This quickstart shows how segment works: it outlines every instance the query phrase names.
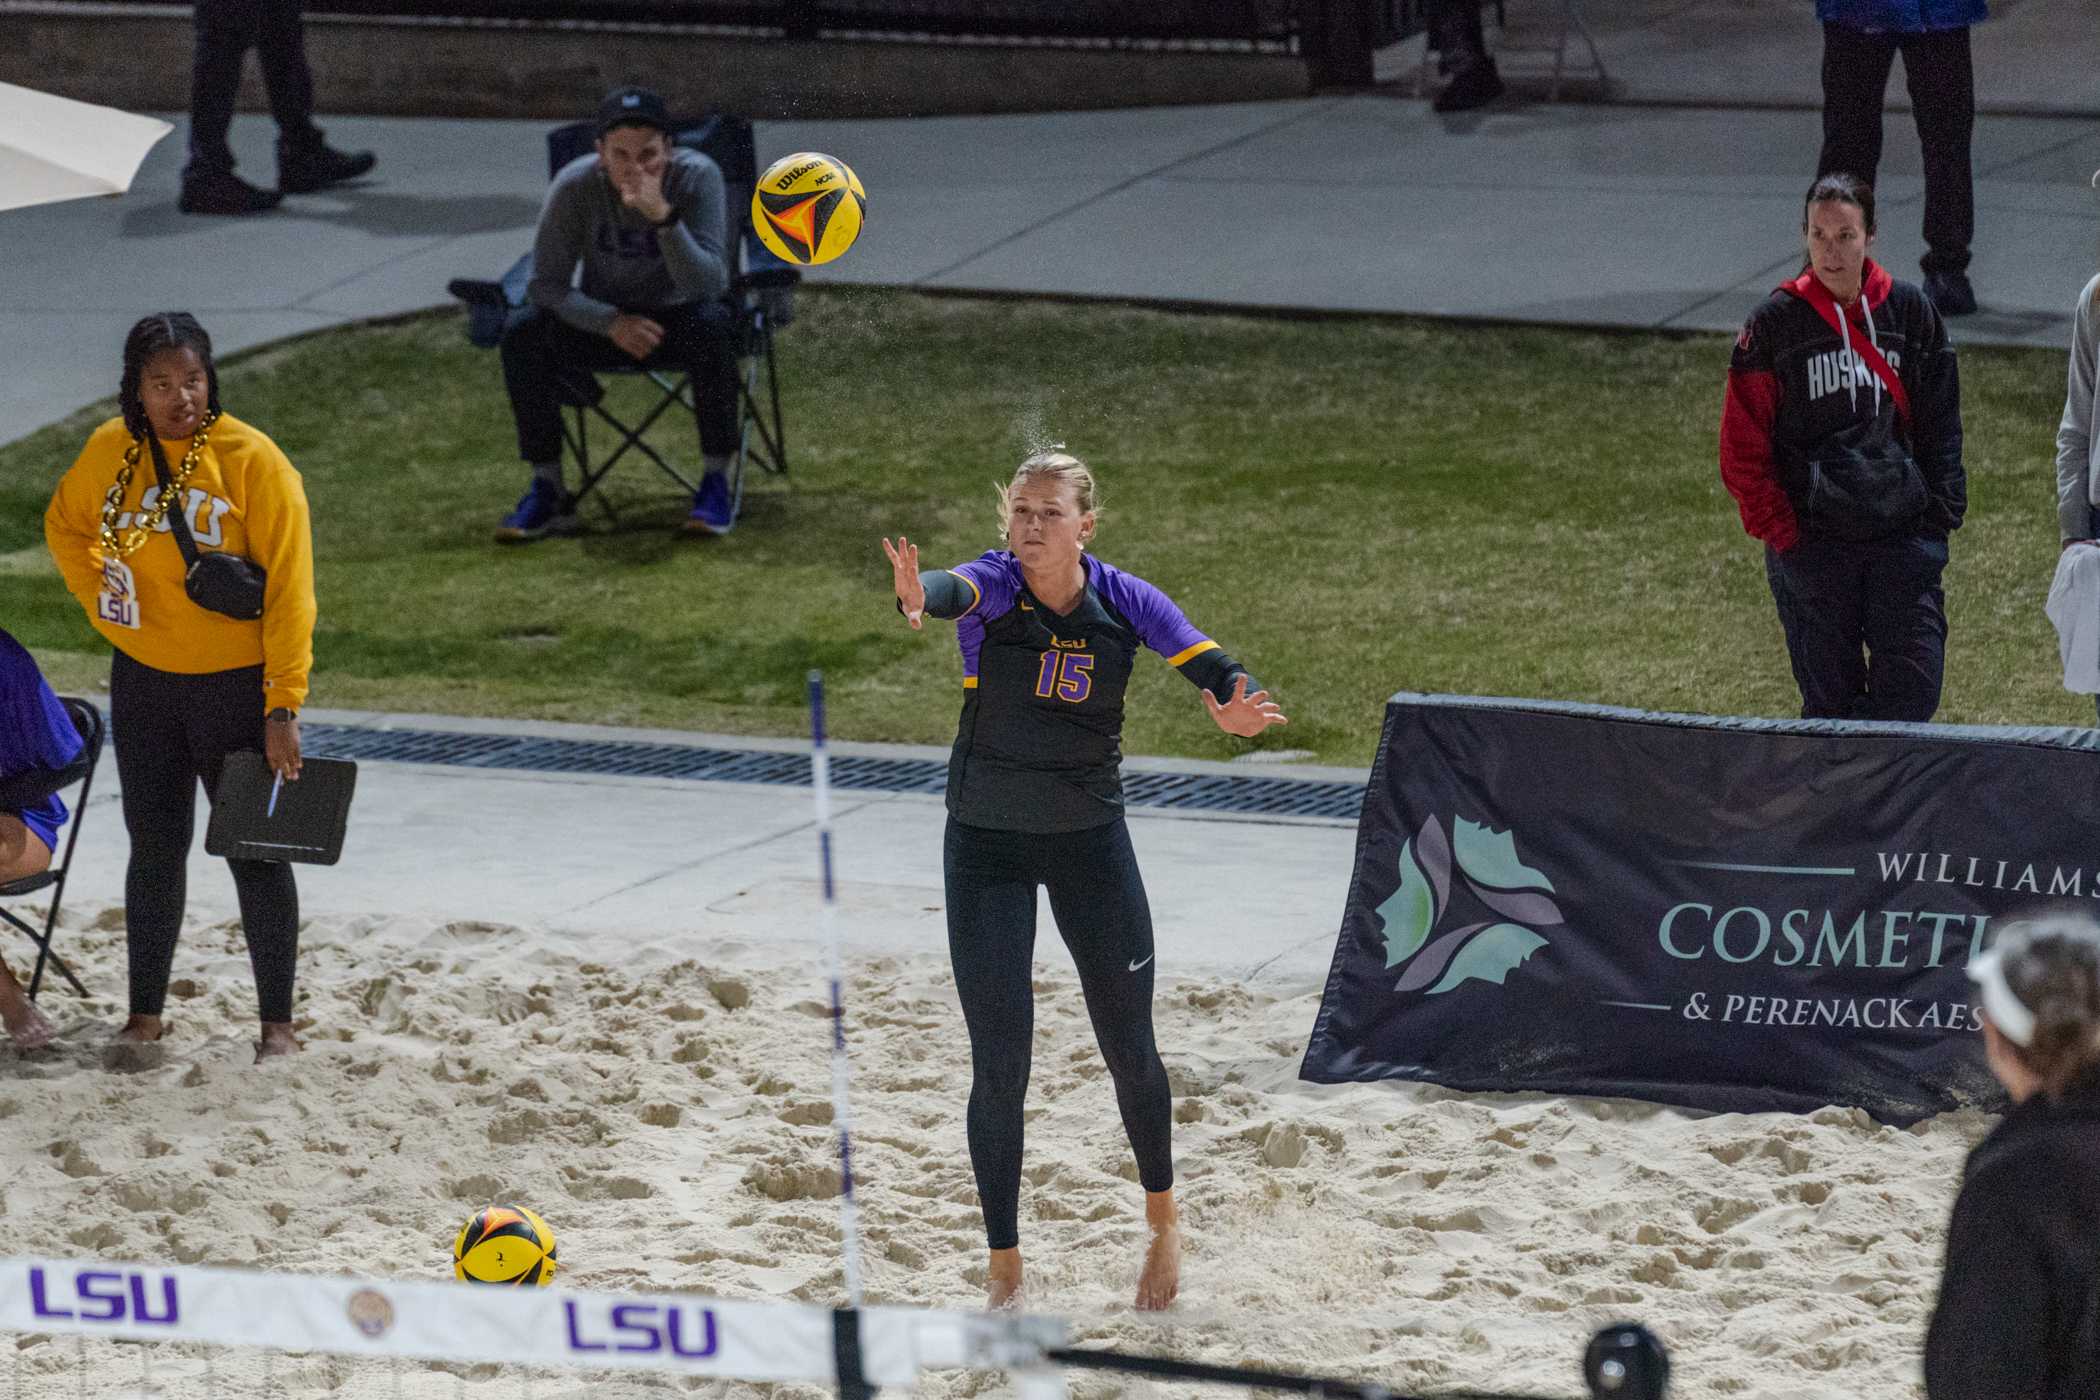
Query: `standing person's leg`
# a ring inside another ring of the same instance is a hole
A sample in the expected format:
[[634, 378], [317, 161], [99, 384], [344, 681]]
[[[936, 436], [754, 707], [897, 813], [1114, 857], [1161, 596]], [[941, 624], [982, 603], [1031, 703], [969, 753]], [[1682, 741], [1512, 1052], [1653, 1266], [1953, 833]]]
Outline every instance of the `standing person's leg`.
[[[229, 858], [258, 995], [261, 1034], [257, 1058], [298, 1050], [292, 1027], [299, 916], [296, 883], [289, 863]], [[198, 700], [188, 711], [191, 752], [207, 796], [214, 798], [226, 758], [235, 752], [264, 750], [263, 668], [256, 666], [195, 677]]]
[[[52, 854], [52, 844], [18, 814], [0, 809], [0, 886], [35, 875], [48, 869]], [[26, 993], [2, 958], [0, 962], [0, 1023], [18, 1052], [40, 1048], [52, 1039], [56, 1030]]]
[[1921, 260], [1928, 295], [1944, 316], [1965, 315], [1977, 309], [1967, 275], [1974, 229], [1974, 200], [1971, 150], [1975, 113], [1974, 76], [1968, 27], [1905, 36], [1902, 46], [1906, 79], [1923, 157], [1925, 192], [1923, 233], [1928, 249]]
[[302, 0], [267, 0], [255, 43], [268, 97], [279, 132], [277, 148], [280, 192], [307, 193], [368, 173], [377, 161], [372, 152], [343, 152], [327, 147], [323, 131], [314, 124], [314, 81], [304, 50]]
[[186, 898], [186, 862], [192, 835], [196, 773], [190, 752], [185, 707], [192, 702], [181, 685], [183, 678], [149, 668], [118, 651], [112, 665], [110, 728], [122, 791], [122, 809], [130, 847], [125, 886], [126, 931], [129, 967], [129, 1018], [120, 1038], [140, 1042], [157, 1040]]
[[1434, 45], [1440, 53], [1440, 64], [1452, 74], [1450, 83], [1431, 105], [1439, 112], [1465, 111], [1484, 105], [1505, 91], [1494, 60], [1487, 52], [1479, 0], [1431, 0], [1427, 17]]
[[688, 521], [688, 528], [701, 533], [726, 533], [735, 523], [736, 507], [727, 472], [738, 446], [739, 424], [735, 312], [726, 302], [714, 301], [668, 308], [654, 317], [665, 327], [665, 339], [649, 363], [675, 367], [691, 376], [696, 423], [703, 459], [703, 475]]
[[1787, 645], [1791, 667], [1801, 694], [1803, 718], [1855, 718], [1866, 703], [1867, 673], [1864, 651], [1865, 576], [1859, 548], [1839, 542], [1803, 540], [1785, 554], [1766, 550], [1767, 575]]
[[627, 357], [607, 338], [574, 328], [544, 308], [532, 307], [523, 311], [504, 333], [499, 349], [505, 384], [515, 422], [520, 457], [531, 466], [534, 478], [527, 492], [496, 532], [498, 540], [528, 540], [575, 527], [573, 504], [563, 487], [562, 377], [565, 371], [620, 362]]
[[1166, 1308], [1178, 1293], [1180, 1246], [1171, 1145], [1171, 1089], [1156, 1046], [1152, 1014], [1156, 961], [1149, 905], [1125, 822], [1118, 821], [1045, 841], [1045, 882], [1058, 927], [1075, 961], [1097, 1043], [1114, 1082], [1120, 1113], [1135, 1157], [1152, 1233], [1139, 1282], [1136, 1306], [1146, 1310]]
[[275, 206], [281, 197], [275, 192], [258, 188], [237, 177], [229, 139], [246, 50], [254, 45], [268, 0], [197, 0], [193, 8], [194, 41], [188, 163], [183, 171], [179, 208], [186, 213], [237, 214], [260, 212]]
[[1883, 142], [1882, 111], [1888, 77], [1897, 50], [1894, 36], [1863, 31], [1844, 24], [1825, 22], [1821, 76], [1824, 101], [1822, 117], [1823, 142], [1818, 156], [1817, 177], [1836, 172], [1853, 174], [1871, 186], [1875, 183]]
[[1873, 545], [1868, 571], [1864, 619], [1869, 660], [1867, 686], [1871, 718], [1928, 722], [1936, 712], [1942, 691], [1947, 620], [1941, 579], [1948, 559], [1948, 543], [1943, 537], [1919, 536]]
[[1033, 1023], [1032, 968], [1037, 894], [1020, 855], [1032, 836], [965, 827], [950, 819], [944, 837], [944, 869], [949, 945], [958, 995], [965, 1017], [971, 1048], [972, 1079], [967, 1118], [967, 1137], [991, 1256], [987, 1284], [988, 1307], [1016, 1306], [1022, 1282], [1018, 1226], [1025, 1098], [1031, 1067]]

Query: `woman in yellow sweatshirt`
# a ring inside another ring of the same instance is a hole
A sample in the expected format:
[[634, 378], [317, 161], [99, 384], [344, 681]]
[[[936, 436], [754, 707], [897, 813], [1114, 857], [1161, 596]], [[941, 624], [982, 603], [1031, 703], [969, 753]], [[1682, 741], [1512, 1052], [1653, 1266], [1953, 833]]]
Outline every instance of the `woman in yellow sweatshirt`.
[[[131, 1014], [119, 1038], [133, 1042], [157, 1041], [184, 907], [196, 783], [214, 794], [224, 758], [239, 750], [260, 750], [284, 780], [297, 779], [300, 765], [299, 709], [307, 694], [315, 616], [308, 507], [298, 473], [267, 435], [221, 410], [209, 335], [187, 312], [148, 316], [133, 327], [124, 345], [119, 417], [97, 428], [55, 492], [45, 518], [47, 544], [69, 587], [115, 650], [111, 681], [112, 730], [131, 852], [125, 885]], [[291, 1027], [298, 930], [297, 890], [288, 864], [229, 859], [258, 992], [262, 1029], [257, 1058], [299, 1049]], [[246, 620], [198, 605], [186, 590], [184, 557], [169, 520], [179, 510], [201, 556], [217, 550], [252, 561], [264, 571], [260, 617]]]

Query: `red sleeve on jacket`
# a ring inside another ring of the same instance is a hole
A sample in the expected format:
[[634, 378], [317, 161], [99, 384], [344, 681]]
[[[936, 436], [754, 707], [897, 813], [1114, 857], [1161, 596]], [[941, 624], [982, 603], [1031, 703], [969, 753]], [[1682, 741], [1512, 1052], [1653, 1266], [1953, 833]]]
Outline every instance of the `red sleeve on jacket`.
[[1732, 367], [1729, 374], [1720, 435], [1720, 470], [1723, 483], [1737, 502], [1745, 532], [1783, 552], [1793, 546], [1799, 537], [1798, 524], [1791, 504], [1779, 482], [1772, 450], [1772, 427], [1780, 400], [1780, 382], [1772, 370]]

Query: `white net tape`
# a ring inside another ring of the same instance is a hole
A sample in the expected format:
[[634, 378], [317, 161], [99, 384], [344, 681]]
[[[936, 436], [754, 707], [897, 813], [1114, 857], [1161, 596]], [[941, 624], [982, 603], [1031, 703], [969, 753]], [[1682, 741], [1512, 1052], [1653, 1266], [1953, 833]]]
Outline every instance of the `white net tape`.
[[[49, 1334], [261, 1348], [271, 1351], [545, 1367], [638, 1368], [706, 1378], [831, 1383], [837, 1378], [833, 1312], [807, 1304], [715, 1300], [675, 1294], [616, 1294], [545, 1288], [519, 1289], [96, 1262], [0, 1260], [0, 1334]], [[873, 1306], [859, 1313], [860, 1361], [866, 1381], [879, 1386], [910, 1386], [923, 1370], [949, 1368], [1029, 1371], [1042, 1368], [1044, 1350], [1063, 1345], [1064, 1325], [1053, 1319]]]

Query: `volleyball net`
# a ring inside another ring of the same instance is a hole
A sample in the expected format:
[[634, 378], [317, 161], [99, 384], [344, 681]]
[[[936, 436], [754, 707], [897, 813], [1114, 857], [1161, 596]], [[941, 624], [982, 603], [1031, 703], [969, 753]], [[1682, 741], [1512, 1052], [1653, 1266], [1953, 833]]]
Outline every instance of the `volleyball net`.
[[[1366, 1400], [1408, 1400], [1376, 1383], [1070, 1346], [1068, 1322], [1044, 1316], [880, 1306], [836, 1310], [804, 1303], [710, 1299], [691, 1295], [495, 1287], [95, 1261], [0, 1260], [0, 1335], [11, 1353], [13, 1395], [127, 1395], [472, 1394], [489, 1381], [506, 1394], [572, 1393], [583, 1371], [670, 1382], [683, 1392], [695, 1381], [804, 1382], [854, 1400], [946, 1370], [1003, 1371], [1026, 1400], [1063, 1396], [1068, 1368]], [[1585, 1367], [1592, 1395], [1618, 1400], [1661, 1400], [1668, 1363], [1646, 1332], [1622, 1323], [1592, 1339]], [[297, 1360], [314, 1356], [350, 1364], [301, 1368]], [[1534, 1400], [1472, 1391], [1477, 1400]]]

